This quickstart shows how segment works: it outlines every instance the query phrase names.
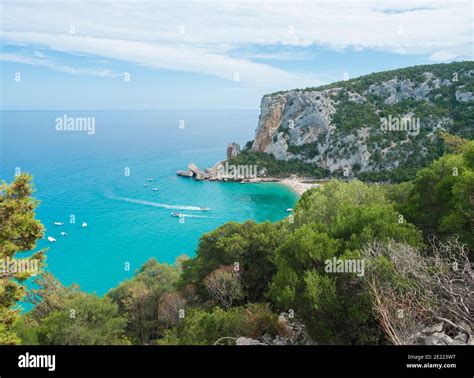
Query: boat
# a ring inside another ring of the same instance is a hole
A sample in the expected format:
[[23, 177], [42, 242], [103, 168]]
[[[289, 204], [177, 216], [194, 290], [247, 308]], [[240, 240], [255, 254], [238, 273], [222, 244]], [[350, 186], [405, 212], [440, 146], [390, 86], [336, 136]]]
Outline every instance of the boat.
[[83, 224], [82, 222], [82, 227], [85, 228], [88, 226], [86, 222], [84, 222]]
[[182, 213], [178, 212], [175, 212], [171, 213], [171, 216], [176, 217], [182, 217], [186, 216]]
[[144, 187], [148, 187], [148, 184], [144, 184]]
[[289, 208], [285, 211], [290, 212], [294, 211], [293, 210], [292, 208]]
[[59, 233], [62, 235], [60, 236], [67, 236], [67, 234], [68, 233], [64, 232]]
[[58, 226], [62, 226], [65, 224], [62, 222], [54, 222], [54, 225]]
[[205, 207], [200, 207], [200, 209], [199, 207], [200, 211], [209, 211], [212, 209]]
[[153, 191], [159, 191], [159, 188], [152, 188]]
[[50, 236], [47, 237], [47, 238], [49, 242], [53, 243], [56, 242], [56, 239]]
[[155, 180], [152, 178], [148, 178], [147, 181], [152, 182]]

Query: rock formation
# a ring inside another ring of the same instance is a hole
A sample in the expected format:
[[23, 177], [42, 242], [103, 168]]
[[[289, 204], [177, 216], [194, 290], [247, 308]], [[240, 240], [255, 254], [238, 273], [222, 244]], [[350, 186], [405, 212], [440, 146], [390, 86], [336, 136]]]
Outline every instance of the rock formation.
[[[375, 74], [322, 87], [281, 92], [263, 96], [261, 103], [261, 112], [251, 151], [269, 153], [279, 160], [300, 159], [331, 171], [346, 170], [349, 175], [360, 172], [376, 172], [390, 170], [410, 164], [410, 160], [429, 161], [439, 156], [440, 141], [437, 131], [442, 130], [470, 139], [474, 136], [474, 130], [463, 114], [471, 114], [474, 107], [474, 61], [444, 65], [421, 66]], [[400, 128], [388, 131], [381, 129], [381, 121], [389, 116], [400, 122]], [[404, 122], [416, 118], [420, 121], [421, 129], [415, 131], [403, 129]]]
[[237, 156], [240, 152], [240, 145], [236, 143], [229, 143], [227, 149], [227, 160], [229, 160]]

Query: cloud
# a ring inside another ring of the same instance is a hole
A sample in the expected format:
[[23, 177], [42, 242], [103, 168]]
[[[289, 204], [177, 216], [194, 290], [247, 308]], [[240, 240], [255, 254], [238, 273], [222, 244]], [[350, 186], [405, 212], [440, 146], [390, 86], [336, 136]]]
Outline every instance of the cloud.
[[34, 55], [41, 58], [34, 58], [19, 54], [4, 53], [0, 53], [0, 61], [5, 61], [17, 63], [41, 66], [56, 70], [70, 74], [75, 75], [88, 75], [101, 77], [108, 78], [113, 78], [121, 75], [105, 69], [101, 70], [95, 70], [80, 68], [76, 68], [71, 66], [59, 64], [52, 61], [48, 59], [44, 59], [45, 55], [36, 51]]
[[[77, 54], [85, 54], [97, 56], [103, 56], [116, 60], [125, 61], [154, 68], [195, 72], [212, 75], [229, 80], [235, 80], [258, 86], [270, 86], [275, 84], [275, 78], [278, 78], [278, 83], [285, 85], [300, 83], [307, 85], [316, 83], [306, 76], [291, 73], [268, 65], [254, 63], [244, 59], [239, 59], [208, 51], [207, 49], [185, 45], [178, 46], [169, 44], [155, 45], [150, 43], [116, 39], [110, 39], [74, 36], [70, 35], [54, 35], [46, 33], [32, 33], [4, 32], [3, 36], [12, 43], [21, 45], [28, 44], [45, 47], [52, 50]], [[47, 62], [39, 62], [44, 66]], [[38, 58], [30, 61], [39, 61]]]
[[[315, 77], [288, 71], [257, 61], [263, 59], [279, 60], [287, 57], [284, 51], [278, 52], [278, 46], [304, 49], [319, 46], [336, 50], [346, 49], [383, 51], [401, 54], [418, 54], [436, 61], [472, 59], [472, 1], [347, 1], [260, 1], [220, 2], [214, 1], [112, 2], [7, 2], [3, 4], [2, 37], [4, 43], [43, 48], [79, 55], [83, 54], [156, 68], [200, 73], [230, 80], [238, 73], [242, 84], [256, 86], [302, 86], [319, 84]], [[272, 46], [271, 53], [245, 53], [245, 48], [251, 46]], [[39, 64], [53, 64], [38, 60]]]

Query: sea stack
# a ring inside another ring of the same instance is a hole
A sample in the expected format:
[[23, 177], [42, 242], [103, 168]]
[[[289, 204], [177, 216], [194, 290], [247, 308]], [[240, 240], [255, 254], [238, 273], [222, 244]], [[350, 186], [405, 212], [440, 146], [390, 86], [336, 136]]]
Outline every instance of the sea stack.
[[227, 149], [227, 160], [229, 160], [236, 157], [240, 152], [240, 145], [236, 143], [229, 143]]

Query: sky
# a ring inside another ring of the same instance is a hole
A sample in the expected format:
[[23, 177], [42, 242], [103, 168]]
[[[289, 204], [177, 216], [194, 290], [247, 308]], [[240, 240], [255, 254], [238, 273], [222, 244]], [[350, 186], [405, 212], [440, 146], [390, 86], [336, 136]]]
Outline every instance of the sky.
[[1, 8], [0, 25], [0, 78], [1, 82], [0, 105], [1, 110], [59, 110], [258, 109], [262, 95], [277, 91], [319, 85], [380, 71], [421, 64], [441, 63], [474, 59], [474, 2], [470, 0], [406, 1], [384, 0], [242, 1], [172, 0], [124, 1], [58, 0], [48, 1], [0, 0]]

